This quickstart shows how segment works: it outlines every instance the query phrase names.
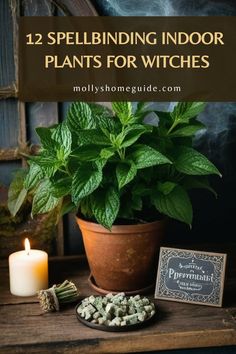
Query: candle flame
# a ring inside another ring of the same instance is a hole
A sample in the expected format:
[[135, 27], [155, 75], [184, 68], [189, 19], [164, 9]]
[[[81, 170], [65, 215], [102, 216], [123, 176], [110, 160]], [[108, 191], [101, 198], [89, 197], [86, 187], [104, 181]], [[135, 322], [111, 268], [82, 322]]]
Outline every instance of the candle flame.
[[26, 238], [25, 241], [25, 250], [28, 255], [30, 251], [30, 243], [28, 238]]

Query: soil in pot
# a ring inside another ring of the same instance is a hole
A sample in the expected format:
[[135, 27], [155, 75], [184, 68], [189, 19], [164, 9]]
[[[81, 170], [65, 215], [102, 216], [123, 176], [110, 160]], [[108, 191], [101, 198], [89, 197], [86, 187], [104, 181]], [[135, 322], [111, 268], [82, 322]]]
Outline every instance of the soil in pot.
[[166, 222], [165, 220], [143, 224], [133, 225], [117, 225], [113, 226], [111, 232], [98, 224], [87, 221], [77, 218], [77, 222], [81, 230], [85, 248], [91, 272], [98, 287], [112, 291], [133, 291], [137, 289], [145, 288], [154, 282], [156, 274], [158, 256], [160, 245], [163, 235]]

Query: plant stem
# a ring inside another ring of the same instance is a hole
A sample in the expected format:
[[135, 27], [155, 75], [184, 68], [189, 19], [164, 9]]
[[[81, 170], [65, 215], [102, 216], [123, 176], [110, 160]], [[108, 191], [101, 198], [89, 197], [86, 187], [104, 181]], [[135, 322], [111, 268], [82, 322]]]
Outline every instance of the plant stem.
[[175, 127], [179, 124], [178, 120], [175, 120], [172, 125], [167, 132], [167, 135], [169, 135]]

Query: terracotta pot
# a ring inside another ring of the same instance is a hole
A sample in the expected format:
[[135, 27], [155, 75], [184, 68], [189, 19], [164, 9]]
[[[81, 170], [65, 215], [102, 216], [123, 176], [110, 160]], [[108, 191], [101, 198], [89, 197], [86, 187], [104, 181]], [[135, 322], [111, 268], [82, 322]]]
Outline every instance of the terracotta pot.
[[131, 225], [121, 225], [113, 226], [111, 232], [100, 225], [77, 218], [77, 222], [81, 230], [83, 238], [85, 249], [91, 272], [98, 286], [103, 289], [118, 291], [130, 291], [145, 288], [154, 282], [156, 274], [158, 254], [161, 240], [163, 236], [165, 221], [159, 221], [145, 224]]

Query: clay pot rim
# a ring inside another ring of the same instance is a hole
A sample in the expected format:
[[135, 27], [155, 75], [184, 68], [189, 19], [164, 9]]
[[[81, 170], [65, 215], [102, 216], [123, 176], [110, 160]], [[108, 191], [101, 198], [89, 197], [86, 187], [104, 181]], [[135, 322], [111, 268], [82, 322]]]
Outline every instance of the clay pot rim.
[[76, 216], [76, 219], [77, 223], [81, 229], [85, 229], [93, 231], [98, 233], [117, 234], [121, 234], [134, 233], [134, 231], [137, 233], [147, 232], [161, 228], [166, 221], [167, 219], [165, 218], [152, 222], [142, 224], [120, 225], [113, 225], [111, 229], [111, 231], [107, 229], [101, 225], [97, 223], [85, 220], [80, 217]]

